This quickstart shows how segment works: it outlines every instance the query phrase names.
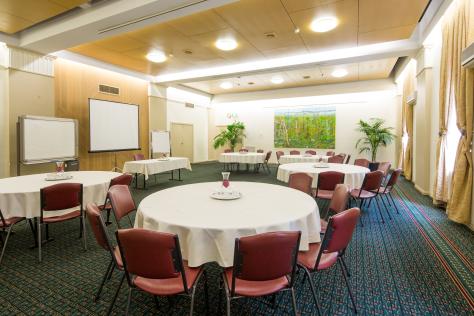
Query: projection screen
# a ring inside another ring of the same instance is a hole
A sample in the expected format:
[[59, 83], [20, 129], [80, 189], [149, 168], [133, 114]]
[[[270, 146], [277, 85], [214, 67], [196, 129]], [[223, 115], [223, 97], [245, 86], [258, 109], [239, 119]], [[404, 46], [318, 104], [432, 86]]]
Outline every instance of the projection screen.
[[139, 105], [122, 103], [93, 99], [89, 99], [90, 152], [124, 151], [129, 150], [140, 150], [139, 133]]

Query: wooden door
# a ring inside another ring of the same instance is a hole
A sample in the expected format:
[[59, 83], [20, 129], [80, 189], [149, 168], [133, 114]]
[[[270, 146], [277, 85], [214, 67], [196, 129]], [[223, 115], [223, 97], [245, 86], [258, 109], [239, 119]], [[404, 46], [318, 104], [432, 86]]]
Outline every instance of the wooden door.
[[171, 123], [170, 136], [171, 134], [171, 150], [172, 156], [177, 157], [187, 157], [192, 163], [193, 161], [194, 140], [193, 133], [193, 124]]

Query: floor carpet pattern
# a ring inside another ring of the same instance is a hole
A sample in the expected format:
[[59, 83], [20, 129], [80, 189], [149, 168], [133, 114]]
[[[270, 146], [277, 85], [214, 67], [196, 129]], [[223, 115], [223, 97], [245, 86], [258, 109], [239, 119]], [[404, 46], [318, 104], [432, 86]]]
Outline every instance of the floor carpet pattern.
[[[391, 221], [384, 211], [385, 224], [381, 224], [380, 217], [375, 208], [375, 203], [363, 211], [364, 226], [358, 226], [346, 255], [349, 269], [351, 273], [350, 282], [355, 295], [357, 306], [361, 315], [474, 315], [474, 233], [465, 227], [449, 221], [443, 211], [434, 206], [429, 198], [418, 193], [410, 182], [401, 179], [394, 195], [399, 213], [390, 208]], [[50, 234], [56, 239], [43, 247], [43, 263], [37, 263], [37, 251], [29, 248], [34, 242], [27, 223], [20, 223], [11, 237], [0, 271], [0, 315], [104, 315], [120, 279], [120, 272], [115, 272], [105, 286], [100, 301], [94, 302], [93, 297], [109, 261], [109, 255], [97, 245], [92, 235], [88, 233], [88, 250], [84, 251], [78, 237], [79, 221], [50, 226]], [[324, 315], [352, 315], [353, 311], [339, 268], [339, 266], [314, 276]], [[164, 174], [150, 178], [147, 190], [133, 190], [134, 198], [138, 204], [144, 197], [156, 191], [183, 184], [220, 180], [221, 165], [214, 163], [193, 164], [193, 172], [182, 171], [183, 181], [168, 181], [168, 175]], [[135, 291], [132, 298], [131, 315], [187, 315], [190, 301], [185, 297], [174, 300], [159, 298], [159, 309], [151, 296]], [[208, 274], [210, 305], [207, 311], [202, 284], [198, 287], [195, 311], [195, 315], [223, 315], [225, 300], [218, 281], [222, 270], [215, 264], [208, 264], [205, 268]], [[275, 309], [264, 299], [242, 299], [232, 302], [232, 315], [291, 315], [290, 297], [286, 294], [277, 295], [277, 305]], [[296, 287], [296, 296], [299, 313], [303, 315], [314, 315], [315, 310], [307, 281], [304, 285], [300, 274]], [[277, 181], [273, 166], [273, 174], [232, 173], [230, 181], [254, 181], [285, 185]], [[115, 315], [123, 315], [126, 306], [127, 287], [124, 283], [113, 311]], [[111, 233], [116, 229], [112, 224], [109, 228]], [[320, 203], [320, 210], [326, 206]]]

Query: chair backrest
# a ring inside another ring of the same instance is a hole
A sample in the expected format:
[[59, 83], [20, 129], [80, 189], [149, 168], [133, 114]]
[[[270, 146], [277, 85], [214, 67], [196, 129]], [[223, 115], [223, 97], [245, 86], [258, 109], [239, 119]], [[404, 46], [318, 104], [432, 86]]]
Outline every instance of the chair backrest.
[[335, 171], [327, 171], [319, 173], [318, 178], [317, 189], [320, 190], [328, 190], [333, 191], [336, 187], [339, 183], [340, 184], [344, 183], [345, 174], [341, 172]]
[[392, 190], [392, 189], [396, 184], [400, 175], [402, 170], [399, 168], [392, 172], [390, 177], [386, 185], [386, 190]]
[[306, 150], [305, 152], [306, 154], [317, 155], [317, 152], [313, 150]]
[[349, 153], [347, 156], [346, 162], [345, 160], [345, 164], [349, 164], [349, 163], [351, 156]]
[[296, 150], [291, 150], [290, 153], [290, 155], [300, 155], [300, 151]]
[[244, 148], [242, 148], [238, 151], [241, 152], [248, 152], [248, 149]]
[[354, 160], [354, 165], [360, 166], [363, 167], [368, 168], [369, 166], [370, 161], [364, 158], [359, 158]]
[[121, 175], [116, 177], [110, 180], [109, 188], [115, 185], [125, 185], [129, 186], [131, 183], [133, 179], [133, 176], [130, 174], [123, 174]]
[[342, 252], [346, 249], [350, 242], [358, 220], [360, 215], [360, 208], [351, 208], [335, 215], [329, 218], [328, 226], [327, 227], [316, 262], [315, 269], [318, 267], [322, 254], [327, 253]]
[[119, 229], [116, 233], [118, 245], [119, 245], [127, 278], [131, 283], [130, 274], [146, 278], [155, 279], [165, 279], [178, 277], [180, 273], [183, 279], [184, 291], [187, 291], [185, 274], [182, 260], [178, 237], [173, 234], [166, 233], [136, 228], [129, 229]]
[[130, 191], [129, 187], [125, 185], [115, 185], [110, 188], [108, 192], [108, 197], [110, 201], [117, 223], [125, 216], [132, 212], [136, 210], [136, 207]]
[[282, 151], [276, 151], [276, 155], [278, 162], [280, 158], [280, 157], [284, 155], [285, 153]]
[[235, 286], [235, 278], [251, 281], [264, 281], [273, 280], [281, 277], [290, 276], [290, 281], [293, 282], [301, 233], [300, 231], [287, 231], [283, 232], [271, 232], [240, 238], [236, 238], [234, 252], [234, 264], [232, 286], [232, 292], [234, 292]]
[[83, 185], [80, 183], [59, 183], [40, 189], [41, 211], [41, 216], [43, 215], [43, 211], [55, 211], [68, 209], [78, 207], [80, 207], [81, 213], [83, 210], [82, 204], [83, 202]]
[[271, 156], [272, 152], [273, 151], [268, 151], [266, 154], [265, 158], [265, 162], [268, 162]]
[[343, 164], [344, 162], [344, 160], [345, 156], [337, 155], [333, 156], [332, 156], [328, 158], [328, 162], [331, 163], [336, 163]]
[[224, 153], [230, 153], [233, 151], [230, 149], [226, 149], [225, 148]]
[[144, 160], [145, 158], [144, 154], [140, 154], [142, 153], [138, 154], [134, 154], [133, 157], [133, 158], [135, 161]]
[[361, 190], [370, 191], [378, 191], [382, 183], [382, 182], [384, 175], [382, 171], [377, 170], [372, 172], [366, 173], [361, 188]]
[[264, 150], [263, 149], [259, 149], [258, 148], [257, 153], [264, 153]]
[[[98, 244], [104, 249], [112, 253], [113, 249], [111, 243], [108, 237], [107, 230], [103, 220], [100, 214], [100, 210], [95, 203], [89, 203], [86, 207], [86, 212], [89, 223], [92, 231]], [[111, 257], [115, 258], [114, 256]]]
[[339, 213], [345, 210], [346, 210], [350, 196], [350, 191], [348, 186], [344, 184], [337, 184], [334, 191], [332, 198], [329, 205], [329, 209], [335, 213]]
[[333, 151], [328, 151], [327, 153], [326, 151], [326, 156], [334, 156], [335, 154], [335, 152]]
[[306, 193], [310, 195], [312, 195], [312, 186], [313, 178], [307, 174], [299, 172], [300, 173], [294, 173], [290, 174], [288, 185], [291, 188], [299, 190]]
[[379, 170], [383, 172], [384, 173], [384, 177], [388, 175], [391, 165], [391, 163], [389, 162], [382, 162], [380, 163], [379, 164], [377, 170]]

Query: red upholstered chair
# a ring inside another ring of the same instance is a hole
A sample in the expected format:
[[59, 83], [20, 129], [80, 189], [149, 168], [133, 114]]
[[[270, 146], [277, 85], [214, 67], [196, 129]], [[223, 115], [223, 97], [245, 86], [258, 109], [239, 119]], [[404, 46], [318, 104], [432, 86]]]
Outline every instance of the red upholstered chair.
[[224, 153], [230, 153], [233, 151], [230, 149], [226, 149], [225, 148]]
[[278, 163], [280, 164], [280, 157], [284, 155], [285, 153], [282, 151], [276, 151], [276, 155]]
[[350, 191], [348, 186], [344, 184], [337, 184], [328, 207], [325, 218], [321, 220], [321, 233], [325, 233], [327, 226], [327, 219], [330, 213], [337, 214], [347, 209], [348, 204], [350, 196]]
[[[131, 302], [132, 290], [139, 290], [154, 296], [166, 296], [185, 295], [191, 299], [190, 316], [193, 312], [196, 286], [204, 272], [203, 267], [192, 268], [187, 265], [187, 262], [182, 260], [181, 251], [177, 235], [141, 229], [130, 229], [118, 230], [116, 233], [118, 243], [122, 257], [125, 272], [124, 277], [126, 277], [129, 288], [127, 304], [125, 314], [128, 315]], [[109, 314], [111, 311], [115, 302], [115, 298], [109, 309]], [[123, 278], [119, 286], [117, 292], [118, 293], [123, 282]], [[207, 284], [205, 293], [207, 297]]]
[[383, 172], [384, 174], [384, 180], [388, 175], [390, 170], [391, 164], [390, 162], [380, 162], [378, 165], [377, 170], [379, 170]]
[[370, 163], [370, 161], [366, 159], [362, 158], [359, 158], [354, 160], [354, 165], [363, 167], [368, 168]]
[[227, 310], [227, 315], [230, 315], [230, 309], [232, 300], [244, 297], [258, 297], [272, 294], [283, 291], [289, 291], [292, 296], [293, 313], [297, 316], [297, 310], [294, 289], [294, 283], [296, 267], [296, 262], [299, 246], [301, 232], [271, 232], [240, 238], [235, 239], [234, 260], [233, 268], [226, 269], [223, 274], [223, 281], [226, 294]]
[[334, 163], [343, 164], [344, 162], [345, 156], [340, 155], [336, 155], [334, 156], [330, 156], [328, 159], [328, 163]]
[[334, 156], [335, 154], [335, 152], [333, 151], [328, 151], [327, 153], [326, 151], [326, 156]]
[[397, 183], [402, 170], [400, 169], [396, 169], [391, 173], [390, 177], [385, 186], [381, 186], [378, 192], [380, 194], [381, 198], [382, 201], [388, 212], [388, 208], [384, 201], [383, 197], [385, 197], [389, 206], [392, 204], [396, 211], [398, 215], [400, 213], [399, 212], [392, 195], [392, 192], [394, 187]]
[[238, 151], [241, 152], [248, 152], [248, 149], [244, 148], [242, 148]]
[[145, 158], [145, 156], [144, 155], [140, 153], [141, 154], [135, 154], [134, 153], [133, 158], [135, 161], [144, 160]]
[[348, 154], [346, 159], [345, 164], [349, 164], [351, 156], [352, 155]]
[[131, 226], [133, 226], [129, 214], [136, 210], [136, 206], [131, 194], [129, 187], [125, 185], [113, 185], [109, 190], [107, 195], [111, 204], [114, 215], [118, 228], [121, 228], [120, 222], [123, 217], [127, 217]]
[[335, 189], [338, 184], [344, 183], [345, 174], [340, 172], [334, 171], [328, 171], [319, 173], [318, 178], [315, 197], [321, 199], [327, 200], [331, 200]]
[[299, 190], [313, 196], [312, 187], [313, 178], [307, 174], [299, 172], [300, 173], [294, 173], [290, 174], [288, 185], [291, 188]]
[[[24, 220], [26, 218], [22, 217], [18, 217], [4, 218], [2, 211], [0, 209], [0, 230], [4, 231], [5, 229], [7, 230], [7, 234], [5, 239], [2, 244], [3, 244], [2, 249], [0, 256], [0, 264], [1, 264], [7, 245], [10, 236], [14, 225]], [[1, 237], [0, 235], [0, 239], [1, 241]], [[31, 221], [30, 224], [31, 226]]]
[[[109, 190], [112, 186], [117, 185], [125, 185], [130, 186], [133, 180], [133, 176], [130, 174], [123, 174], [121, 175], [116, 177], [112, 179], [111, 180], [109, 184]], [[99, 207], [102, 211], [107, 211], [107, 219], [106, 223], [107, 225], [111, 224], [110, 219], [111, 206], [108, 200], [108, 194], [105, 199], [104, 204]]]
[[300, 155], [300, 151], [296, 150], [291, 150], [290, 153], [290, 155]]
[[269, 166], [268, 164], [269, 160], [271, 157], [272, 151], [268, 151], [266, 154], [265, 159], [264, 157], [264, 162], [257, 167], [257, 171], [260, 167], [260, 165], [262, 166], [265, 171], [265, 167], [266, 169], [269, 174], [271, 173], [271, 169], [270, 171]]
[[257, 153], [264, 153], [264, 150], [263, 149], [259, 149], [258, 148]]
[[[373, 200], [375, 200], [381, 217], [382, 223], [385, 223], [382, 213], [378, 199], [377, 200], [378, 193], [382, 184], [383, 176], [383, 172], [378, 170], [372, 172], [366, 173], [361, 187], [360, 189], [352, 189], [351, 196], [355, 201], [360, 200], [359, 208], [361, 208], [364, 201], [368, 200], [368, 208]], [[390, 214], [388, 213], [388, 214], [390, 218]]]
[[[37, 232], [38, 236], [37, 240], [38, 246], [38, 258], [41, 263], [42, 259], [42, 232], [41, 228], [43, 224], [46, 224], [46, 239], [50, 241], [48, 225], [62, 222], [73, 219], [79, 218], [80, 222], [80, 235], [83, 239], [84, 249], [87, 249], [86, 243], [85, 222], [83, 206], [83, 185], [79, 183], [60, 183], [40, 189], [40, 207], [41, 211], [39, 220], [37, 222]], [[59, 213], [61, 215], [55, 215]]]
[[298, 267], [302, 268], [305, 273], [304, 276], [309, 279], [310, 286], [317, 309], [319, 315], [320, 313], [319, 303], [317, 298], [315, 286], [311, 276], [313, 274], [321, 271], [328, 270], [338, 262], [349, 293], [350, 298], [355, 312], [357, 313], [355, 301], [347, 278], [349, 274], [344, 258], [345, 252], [350, 242], [358, 220], [361, 211], [357, 208], [352, 208], [335, 215], [329, 218], [327, 230], [321, 243], [311, 243], [308, 251], [300, 251], [298, 255]]
[[106, 271], [105, 272], [95, 297], [95, 301], [99, 300], [103, 286], [108, 278], [109, 278], [116, 267], [119, 270], [123, 270], [123, 265], [121, 255], [118, 246], [113, 247], [109, 238], [105, 224], [100, 214], [100, 209], [93, 203], [91, 203], [86, 206], [86, 212], [89, 223], [98, 245], [108, 252], [111, 259]]
[[306, 150], [305, 152], [306, 154], [317, 155], [317, 152], [313, 150]]

